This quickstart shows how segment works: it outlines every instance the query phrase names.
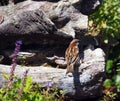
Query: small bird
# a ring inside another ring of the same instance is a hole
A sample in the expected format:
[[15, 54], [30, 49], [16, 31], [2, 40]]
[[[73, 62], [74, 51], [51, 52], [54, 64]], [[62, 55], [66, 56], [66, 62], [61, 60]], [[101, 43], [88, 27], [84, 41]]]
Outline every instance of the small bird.
[[66, 74], [71, 73], [75, 72], [74, 71], [74, 66], [76, 63], [79, 57], [79, 49], [78, 44], [79, 46], [79, 40], [77, 39], [73, 39], [66, 50], [65, 55], [65, 60], [67, 64], [67, 69]]

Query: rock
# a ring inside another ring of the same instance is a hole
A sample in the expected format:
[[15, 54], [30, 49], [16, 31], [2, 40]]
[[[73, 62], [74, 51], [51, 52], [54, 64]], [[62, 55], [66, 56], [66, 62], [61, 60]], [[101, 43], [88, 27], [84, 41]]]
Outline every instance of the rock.
[[[86, 49], [83, 54], [84, 56], [82, 64], [81, 64], [77, 67], [75, 67], [74, 72], [74, 74], [69, 76], [69, 74], [66, 76], [65, 77], [66, 70], [64, 69], [53, 68], [41, 66], [34, 66], [30, 67], [22, 66], [17, 65], [15, 72], [16, 75], [21, 78], [23, 76], [23, 72], [27, 69], [29, 68], [29, 71], [28, 76], [29, 74], [32, 78], [34, 82], [39, 82], [43, 87], [47, 86], [48, 82], [51, 81], [53, 85], [60, 89], [66, 90], [66, 95], [75, 99], [76, 100], [81, 100], [85, 99], [96, 98], [100, 96], [101, 96], [102, 92], [102, 86], [105, 73], [105, 55], [101, 48], [93, 49], [89, 49], [91, 48], [87, 49]], [[10, 68], [11, 66], [4, 65], [0, 65], [0, 78], [1, 80], [0, 85], [3, 85], [3, 82], [5, 82], [3, 76], [2, 78], [2, 73], [4, 73], [4, 72], [9, 74], [10, 72]]]
[[64, 57], [52, 56], [54, 57], [47, 57], [48, 63], [50, 63], [52, 65], [53, 64], [57, 64], [55, 65], [59, 66], [59, 68], [66, 68], [67, 65]]
[[[4, 17], [4, 21], [0, 26], [0, 49], [5, 49], [9, 47], [9, 48], [14, 47], [14, 45], [15, 41], [19, 39], [23, 40], [23, 44], [27, 46], [30, 45], [48, 46], [49, 45], [58, 45], [62, 44], [61, 41], [65, 42], [65, 43], [73, 39], [72, 38], [72, 37], [68, 35], [66, 35], [62, 32], [58, 30], [52, 21], [48, 18], [43, 10], [39, 9], [41, 4], [41, 1], [40, 3], [31, 1], [32, 2], [27, 2], [21, 3], [17, 5], [13, 6], [8, 5], [7, 7], [2, 7], [1, 6], [0, 11]], [[3, 40], [5, 39], [9, 39], [5, 42]]]
[[2, 24], [4, 20], [4, 18], [0, 13], [0, 24]]
[[103, 0], [82, 0], [81, 5], [81, 10], [80, 11], [84, 14], [89, 15], [97, 10], [100, 5], [101, 5], [102, 1]]
[[[90, 7], [96, 4], [97, 0], [91, 0], [90, 2], [85, 0], [75, 0], [73, 1], [69, 0], [67, 1], [63, 0], [59, 0], [55, 2], [51, 1], [47, 0], [49, 1], [39, 1], [41, 2], [33, 1], [27, 1], [19, 3], [18, 3], [15, 5], [11, 5], [0, 7], [0, 12], [1, 14], [4, 18], [4, 23], [3, 21], [1, 25], [0, 23], [0, 49], [4, 49], [13, 47], [14, 43], [17, 39], [21, 39], [24, 41], [24, 45], [44, 45], [42, 46], [49, 45], [59, 45], [68, 44], [72, 39], [73, 38], [77, 37], [75, 38], [82, 39], [78, 36], [85, 36], [86, 32], [87, 34], [88, 22], [88, 15], [82, 14], [81, 11], [82, 8], [88, 7], [87, 9], [91, 9]], [[6, 39], [8, 39], [6, 42], [2, 41]], [[91, 5], [91, 6], [87, 6], [87, 5]], [[84, 6], [81, 5], [84, 4]], [[94, 8], [95, 9], [97, 6]]]
[[0, 64], [4, 58], [4, 56], [2, 55], [0, 55]]
[[[29, 74], [32, 78], [34, 82], [39, 82], [43, 87], [47, 86], [48, 82], [51, 81], [56, 88], [67, 90], [66, 95], [70, 96], [76, 100], [81, 100], [91, 98], [95, 98], [100, 96], [102, 92], [102, 85], [105, 72], [104, 73], [105, 65], [105, 55], [103, 51], [99, 48], [98, 49], [94, 49], [93, 45], [96, 46], [99, 44], [95, 38], [91, 36], [87, 35], [88, 23], [88, 16], [97, 9], [102, 0], [95, 0], [52, 0], [32, 1], [28, 1], [20, 2], [23, 0], [15, 0], [15, 5], [12, 4], [5, 6], [0, 7], [0, 54], [5, 58], [0, 62], [7, 62], [11, 63], [11, 56], [14, 49], [14, 44], [18, 39], [23, 41], [21, 52], [28, 52], [26, 53], [17, 54], [20, 56], [22, 55], [26, 57], [26, 61], [30, 67], [17, 65], [16, 68], [15, 73], [18, 77], [22, 77], [25, 70], [29, 68]], [[61, 67], [64, 67], [66, 64], [63, 57], [64, 57], [65, 51], [69, 44], [74, 37], [80, 40], [80, 57], [82, 57], [82, 62], [79, 66], [75, 67], [73, 75], [67, 74], [69, 75], [65, 76], [66, 70], [64, 69], [53, 68], [49, 68], [44, 66], [31, 66], [36, 64], [41, 65], [47, 62], [47, 61], [52, 62], [56, 64]], [[11, 66], [5, 65], [0, 65], [0, 86], [2, 87], [4, 82], [6, 82], [2, 75], [4, 72], [9, 74]], [[92, 45], [85, 50], [84, 47], [88, 46], [89, 44]], [[19, 59], [18, 63], [22, 64], [23, 61]], [[32, 53], [34, 55], [28, 55], [28, 53]], [[46, 58], [48, 57], [54, 57], [52, 58]]]
[[[97, 44], [94, 38], [90, 36], [86, 35], [88, 27], [88, 15], [87, 15], [83, 13], [80, 12], [84, 12], [84, 8], [87, 9], [87, 14], [88, 14], [93, 11], [93, 9], [88, 7], [92, 7], [99, 1], [95, 0], [88, 1], [84, 0], [60, 0], [52, 1], [54, 0], [42, 1], [28, 1], [20, 2], [23, 0], [16, 0], [18, 1], [14, 1], [15, 5], [11, 4], [4, 6], [0, 7], [0, 50], [1, 50], [0, 54], [2, 54], [5, 58], [5, 63], [4, 61], [5, 64], [7, 60], [10, 61], [9, 56], [4, 52], [7, 50], [14, 50], [14, 44], [18, 39], [23, 41], [22, 50], [22, 51], [26, 52], [30, 52], [32, 49], [32, 52], [37, 51], [38, 55], [40, 56], [35, 58], [41, 60], [40, 57], [44, 57], [41, 59], [46, 61], [46, 57], [55, 55], [60, 57], [64, 57], [64, 53], [68, 45], [73, 38], [79, 38], [81, 47], [87, 46], [88, 44], [97, 45]], [[41, 62], [37, 63], [37, 64], [41, 64], [45, 61], [41, 61]], [[94, 9], [99, 6], [97, 4], [94, 8]], [[32, 60], [33, 64], [29, 64], [31, 65], [36, 64]]]
[[84, 52], [84, 56], [83, 63], [77, 68], [75, 68], [75, 72], [73, 76], [68, 78], [62, 78], [60, 81], [59, 87], [63, 89], [67, 89], [67, 94], [71, 96], [72, 95], [73, 95], [72, 97], [77, 100], [84, 99], [86, 99], [98, 97], [101, 95], [102, 95], [102, 88], [103, 80], [105, 76], [105, 55], [103, 51], [99, 48], [98, 48], [94, 50], [88, 49], [87, 48]]

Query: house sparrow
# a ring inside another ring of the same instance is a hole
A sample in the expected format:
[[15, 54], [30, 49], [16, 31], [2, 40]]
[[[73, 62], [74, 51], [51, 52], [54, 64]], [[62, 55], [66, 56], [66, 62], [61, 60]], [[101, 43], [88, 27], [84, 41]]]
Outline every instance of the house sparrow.
[[67, 65], [67, 69], [66, 74], [71, 73], [73, 73], [74, 69], [74, 65], [75, 65], [79, 57], [79, 49], [78, 45], [79, 45], [78, 41], [80, 40], [77, 39], [73, 39], [69, 45], [69, 46], [66, 50], [65, 54], [65, 58]]

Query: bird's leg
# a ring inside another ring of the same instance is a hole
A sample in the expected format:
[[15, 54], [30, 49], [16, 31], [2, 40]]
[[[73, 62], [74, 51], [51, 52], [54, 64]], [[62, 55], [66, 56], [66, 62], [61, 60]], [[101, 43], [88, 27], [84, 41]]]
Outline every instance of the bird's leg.
[[81, 65], [83, 63], [83, 59], [81, 58], [79, 62]]

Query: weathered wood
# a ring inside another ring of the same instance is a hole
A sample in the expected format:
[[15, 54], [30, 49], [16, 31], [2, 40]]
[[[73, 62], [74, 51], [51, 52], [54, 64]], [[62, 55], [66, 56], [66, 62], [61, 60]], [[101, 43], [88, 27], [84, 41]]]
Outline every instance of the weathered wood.
[[[67, 74], [69, 75], [65, 76], [66, 70], [64, 69], [53, 68], [41, 66], [33, 67], [19, 66], [19, 65], [16, 67], [15, 74], [19, 76], [17, 77], [22, 77], [25, 70], [29, 68], [29, 71], [28, 76], [29, 74], [32, 78], [34, 82], [39, 82], [43, 87], [47, 86], [47, 85], [50, 80], [53, 84], [53, 86], [55, 86], [61, 89], [63, 89], [67, 91], [66, 94], [73, 97], [75, 99], [82, 99], [95, 98], [100, 96], [102, 92], [102, 85], [105, 71], [105, 55], [103, 51], [99, 48], [94, 50], [88, 49], [85, 50], [83, 56], [84, 54], [83, 62], [80, 66], [76, 67], [73, 75], [71, 74]], [[0, 85], [2, 85], [4, 81], [3, 76], [2, 78], [2, 73], [4, 72], [9, 74], [11, 66], [4, 65], [0, 65], [0, 77], [1, 83]]]

